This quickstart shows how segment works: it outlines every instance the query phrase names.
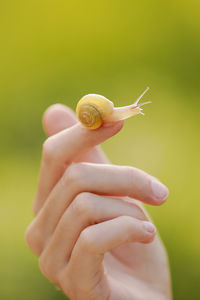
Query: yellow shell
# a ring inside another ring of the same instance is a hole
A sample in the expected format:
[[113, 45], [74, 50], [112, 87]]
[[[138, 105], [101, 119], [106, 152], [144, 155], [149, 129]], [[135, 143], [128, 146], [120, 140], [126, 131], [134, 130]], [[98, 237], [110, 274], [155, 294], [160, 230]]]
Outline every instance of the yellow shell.
[[76, 113], [79, 120], [84, 126], [90, 129], [96, 129], [100, 127], [102, 123], [113, 111], [114, 106], [112, 102], [103, 96], [95, 94], [89, 94], [85, 96], [81, 98], [81, 99], [78, 103], [76, 109]]

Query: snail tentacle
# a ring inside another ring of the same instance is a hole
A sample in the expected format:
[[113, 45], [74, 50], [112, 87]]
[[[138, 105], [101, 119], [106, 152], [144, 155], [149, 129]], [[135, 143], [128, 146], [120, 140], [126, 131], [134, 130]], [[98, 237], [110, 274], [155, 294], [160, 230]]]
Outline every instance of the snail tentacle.
[[147, 87], [143, 93], [138, 97], [134, 104], [137, 105], [142, 97], [144, 96], [149, 89], [149, 87]]
[[141, 106], [142, 106], [146, 104], [152, 103], [151, 101], [147, 101], [143, 103], [138, 104], [138, 103], [143, 96], [149, 89], [149, 87], [147, 87], [147, 88], [137, 99], [134, 103], [128, 106], [120, 107], [114, 107], [112, 114], [108, 116], [106, 120], [104, 121], [112, 122], [120, 120], [123, 120], [135, 115], [140, 114], [145, 115], [143, 114]]

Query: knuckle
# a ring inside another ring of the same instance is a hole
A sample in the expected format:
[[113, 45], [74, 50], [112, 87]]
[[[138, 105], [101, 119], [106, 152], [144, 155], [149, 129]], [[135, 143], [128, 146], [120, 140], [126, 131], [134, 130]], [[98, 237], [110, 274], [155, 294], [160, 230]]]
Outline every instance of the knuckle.
[[75, 287], [77, 284], [77, 277], [74, 278], [74, 273], [72, 269], [67, 266], [67, 268], [62, 269], [59, 275], [59, 279], [60, 285], [62, 289], [71, 300], [72, 297], [72, 287]]
[[76, 214], [76, 215], [81, 216], [83, 215], [87, 217], [92, 217], [94, 213], [94, 206], [92, 197], [91, 193], [87, 192], [84, 192], [77, 195], [72, 203], [72, 207]]
[[49, 255], [48, 255], [45, 250], [41, 255], [39, 259], [39, 265], [40, 269], [44, 276], [48, 278], [51, 281], [55, 283], [57, 283], [57, 279], [55, 270], [53, 262]]
[[42, 244], [42, 238], [40, 230], [36, 229], [32, 222], [32, 224], [27, 228], [27, 229], [25, 233], [25, 240], [27, 244], [31, 251], [37, 255], [38, 257], [41, 252]]
[[64, 174], [63, 176], [64, 184], [66, 183], [72, 185], [78, 186], [81, 185], [84, 180], [85, 174], [84, 165], [81, 163], [72, 163], [67, 169]]
[[43, 144], [43, 148], [42, 153], [43, 159], [48, 162], [49, 161], [53, 159], [54, 157], [55, 159], [56, 153], [54, 145], [54, 140], [53, 136], [49, 137], [48, 137]]
[[49, 262], [47, 260], [46, 254], [45, 256], [44, 253], [40, 256], [39, 261], [39, 266], [42, 273], [48, 278], [49, 278], [49, 276], [51, 272], [50, 273]]
[[89, 252], [95, 252], [95, 251], [97, 247], [97, 242], [96, 242], [92, 233], [92, 231], [90, 227], [88, 227], [84, 229], [81, 233], [79, 239], [81, 250]]
[[122, 215], [124, 216], [121, 216], [119, 217], [121, 222], [123, 225], [127, 225], [129, 228], [129, 226], [132, 227], [133, 225], [133, 218], [130, 216]]
[[31, 243], [32, 243], [31, 233], [30, 229], [30, 225], [26, 230], [25, 235], [25, 240], [29, 248], [32, 249]]

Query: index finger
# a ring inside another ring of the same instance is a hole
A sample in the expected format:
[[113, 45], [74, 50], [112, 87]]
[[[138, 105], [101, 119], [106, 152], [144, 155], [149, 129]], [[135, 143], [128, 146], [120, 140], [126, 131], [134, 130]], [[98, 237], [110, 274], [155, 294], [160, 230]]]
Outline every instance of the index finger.
[[79, 123], [54, 135], [50, 137], [44, 142], [43, 147], [41, 167], [40, 171], [37, 194], [34, 203], [34, 213], [37, 214], [52, 189], [61, 177], [68, 166], [80, 156], [84, 153], [88, 151], [93, 147], [101, 143], [116, 134], [123, 126], [123, 120], [115, 123], [106, 123], [100, 128], [96, 130], [89, 130], [85, 128]]

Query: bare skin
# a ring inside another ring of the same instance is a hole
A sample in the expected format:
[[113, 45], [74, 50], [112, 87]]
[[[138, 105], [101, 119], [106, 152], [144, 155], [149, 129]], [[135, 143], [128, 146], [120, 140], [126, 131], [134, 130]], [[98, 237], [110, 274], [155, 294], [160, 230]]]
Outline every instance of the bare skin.
[[37, 194], [34, 201], [34, 210], [35, 218], [26, 230], [26, 241], [29, 247], [39, 258], [39, 262], [42, 273], [51, 281], [57, 285], [72, 300], [109, 300], [167, 300], [172, 299], [168, 263], [165, 251], [154, 226], [140, 202], [158, 205], [163, 204], [168, 195], [168, 189], [154, 177], [138, 169], [128, 166], [112, 166], [98, 145], [115, 134], [123, 127], [123, 121], [103, 126], [97, 130], [91, 131], [81, 126], [77, 121], [72, 111], [63, 105], [54, 105], [45, 112], [43, 120], [44, 128], [49, 138], [44, 142]]

